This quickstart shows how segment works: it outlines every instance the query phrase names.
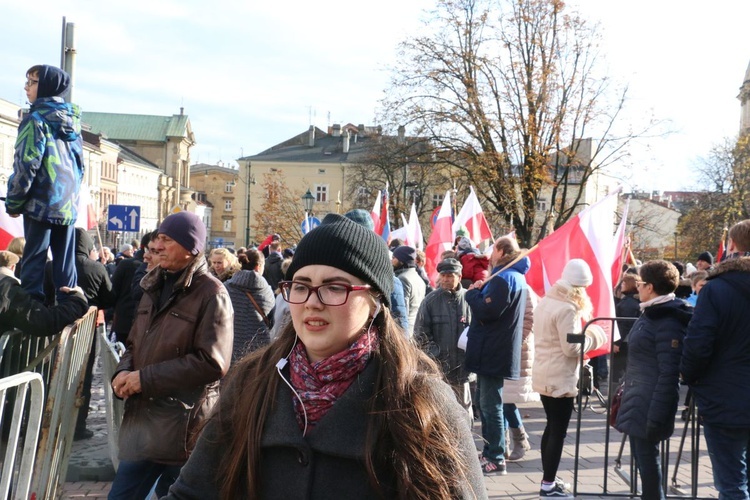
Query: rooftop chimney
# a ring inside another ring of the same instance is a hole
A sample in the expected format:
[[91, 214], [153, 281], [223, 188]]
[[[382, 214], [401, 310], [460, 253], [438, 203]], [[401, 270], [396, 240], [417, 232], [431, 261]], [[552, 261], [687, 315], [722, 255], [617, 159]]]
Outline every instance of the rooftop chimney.
[[350, 133], [348, 129], [345, 132], [343, 142], [343, 153], [347, 153], [349, 152], [350, 144]]
[[399, 142], [403, 142], [404, 141], [405, 133], [405, 127], [402, 125], [401, 124], [398, 128], [398, 138]]
[[339, 124], [333, 124], [332, 129], [332, 136], [335, 137], [340, 137], [341, 135], [341, 125]]
[[312, 148], [313, 147], [315, 146], [315, 129], [314, 125], [310, 125], [309, 129], [308, 140], [308, 146]]

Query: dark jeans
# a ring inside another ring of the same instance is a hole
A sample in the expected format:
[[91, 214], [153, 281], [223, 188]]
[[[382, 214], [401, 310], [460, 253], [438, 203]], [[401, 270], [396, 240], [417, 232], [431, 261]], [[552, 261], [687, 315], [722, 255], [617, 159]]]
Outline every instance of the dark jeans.
[[719, 493], [719, 499], [750, 499], [748, 492], [748, 449], [750, 449], [750, 428], [730, 428], [715, 426], [704, 423], [704, 432], [713, 470], [714, 484]]
[[504, 417], [507, 424], [509, 428], [519, 429], [522, 425], [522, 421], [520, 413], [515, 403], [505, 403], [503, 406]]
[[484, 441], [483, 456], [489, 460], [499, 463], [504, 462], [504, 455], [506, 447], [502, 392], [504, 380], [502, 377], [496, 377], [477, 375], [477, 398], [479, 402], [480, 410], [482, 437]]
[[52, 252], [53, 281], [58, 301], [66, 296], [58, 290], [62, 286], [75, 287], [77, 282], [77, 274], [75, 266], [75, 229], [73, 225], [65, 226], [36, 221], [28, 217], [24, 217], [24, 229], [26, 241], [23, 257], [24, 263], [21, 272], [21, 287], [34, 298], [43, 303], [45, 298], [43, 286], [48, 249]]
[[666, 498], [662, 486], [662, 475], [659, 450], [659, 441], [654, 442], [649, 440], [630, 436], [631, 451], [633, 456], [636, 461], [642, 484], [642, 494], [641, 498], [644, 500], [662, 500]]
[[573, 410], [574, 398], [570, 397], [556, 398], [542, 395], [541, 398], [547, 419], [547, 423], [541, 441], [541, 452], [543, 471], [543, 480], [547, 482], [554, 482], [556, 477], [563, 449], [568, 427]]
[[108, 500], [145, 500], [158, 479], [155, 492], [158, 498], [164, 497], [179, 475], [182, 466], [173, 466], [147, 461], [120, 461], [117, 472], [108, 496]]
[[91, 390], [93, 378], [93, 368], [96, 357], [96, 339], [97, 335], [96, 332], [92, 339], [91, 347], [86, 366], [86, 371], [83, 383], [81, 397], [81, 405], [78, 412], [75, 430], [75, 434], [79, 435], [86, 430], [86, 421], [90, 410]]

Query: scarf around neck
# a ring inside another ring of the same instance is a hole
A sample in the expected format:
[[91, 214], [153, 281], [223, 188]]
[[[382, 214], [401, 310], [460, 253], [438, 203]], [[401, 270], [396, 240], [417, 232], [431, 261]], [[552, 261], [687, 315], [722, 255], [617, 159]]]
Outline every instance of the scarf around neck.
[[668, 302], [675, 299], [675, 293], [669, 293], [671, 294], [661, 295], [656, 297], [648, 301], [640, 303], [640, 308], [642, 312], [647, 307]]
[[296, 417], [302, 431], [305, 426], [305, 413], [309, 427], [314, 427], [351, 385], [358, 374], [363, 371], [372, 354], [379, 346], [379, 339], [376, 328], [372, 327], [368, 331], [362, 334], [346, 349], [334, 355], [313, 364], [309, 361], [303, 344], [298, 343], [293, 350], [290, 359], [290, 380], [300, 398], [293, 398]]

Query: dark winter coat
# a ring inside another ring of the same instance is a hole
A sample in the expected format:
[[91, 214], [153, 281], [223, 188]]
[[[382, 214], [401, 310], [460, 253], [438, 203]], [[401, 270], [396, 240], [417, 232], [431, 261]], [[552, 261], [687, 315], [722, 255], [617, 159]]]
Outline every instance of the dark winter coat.
[[680, 370], [684, 380], [690, 385], [699, 409], [699, 415], [704, 422], [721, 427], [750, 428], [750, 327], [750, 257], [740, 257], [723, 261], [711, 272], [698, 297], [693, 317], [688, 327]]
[[34, 299], [22, 289], [18, 280], [10, 272], [4, 273], [4, 269], [0, 269], [0, 333], [17, 328], [26, 334], [38, 337], [49, 336], [57, 334], [66, 326], [72, 323], [84, 315], [88, 308], [86, 300], [78, 294], [71, 294], [57, 305], [48, 308], [38, 301]]
[[465, 352], [457, 347], [458, 340], [462, 332], [471, 320], [471, 311], [465, 299], [466, 290], [459, 285], [458, 290], [448, 291], [440, 287], [428, 294], [422, 302], [419, 308], [414, 329], [414, 338], [421, 345], [423, 350], [438, 361], [449, 383], [458, 384], [468, 381], [468, 373], [464, 368]]
[[272, 252], [265, 260], [263, 276], [274, 291], [274, 293], [277, 289], [280, 281], [284, 280], [284, 276], [281, 270], [281, 265], [283, 261], [281, 254], [277, 252]]
[[153, 269], [142, 281], [144, 295], [139, 304], [134, 325], [127, 340], [127, 348], [118, 365], [113, 378], [122, 370], [139, 371], [142, 392], [128, 398], [125, 403], [125, 411], [119, 434], [119, 456], [121, 460], [147, 460], [170, 465], [183, 465], [187, 459], [194, 431], [208, 415], [217, 400], [219, 380], [227, 373], [230, 364], [233, 338], [232, 305], [225, 287], [207, 272], [207, 264], [204, 258], [198, 257], [182, 272], [165, 304], [159, 309], [160, 297], [165, 278], [162, 269]]
[[[8, 180], [6, 208], [8, 214], [21, 214], [37, 221], [63, 225], [72, 225], [76, 222], [79, 193], [84, 171], [80, 118], [81, 112], [78, 105], [67, 103], [60, 97], [41, 97], [32, 102], [29, 115], [20, 123], [15, 149], [13, 172]], [[39, 88], [50, 85], [50, 81], [59, 77], [60, 69], [49, 67], [40, 77]]]
[[685, 332], [693, 311], [682, 300], [674, 299], [668, 302], [647, 307], [631, 329], [628, 339], [629, 348], [621, 407], [617, 417], [616, 428], [622, 432], [632, 436], [653, 441], [664, 440], [671, 436], [674, 430], [675, 414], [679, 398], [679, 366]]
[[132, 292], [132, 288], [133, 282], [136, 272], [143, 262], [143, 252], [139, 250], [135, 253], [133, 258], [123, 260], [116, 268], [112, 278], [112, 285], [116, 295], [116, 300], [113, 319], [112, 329], [117, 335], [118, 339], [125, 339], [130, 331], [135, 315], [137, 304], [142, 294], [139, 294], [136, 299]]
[[115, 295], [109, 275], [105, 267], [101, 262], [91, 259], [90, 254], [94, 247], [94, 243], [89, 234], [84, 230], [80, 228], [75, 228], [76, 238], [75, 263], [77, 274], [77, 283], [83, 290], [90, 305], [103, 309], [113, 306], [115, 303]]
[[[523, 325], [527, 296], [527, 284], [524, 276], [530, 268], [530, 260], [526, 257], [487, 282], [483, 288], [469, 290], [466, 294], [466, 300], [472, 310], [472, 318], [468, 335], [465, 365], [466, 369], [479, 375], [516, 379], [520, 377], [521, 348], [523, 333]], [[493, 275], [503, 268], [499, 266], [492, 270]]]
[[[374, 358], [307, 436], [303, 437], [296, 418], [292, 400], [295, 396], [284, 382], [277, 385], [276, 402], [267, 417], [260, 445], [260, 499], [371, 499], [380, 498], [372, 488], [365, 466], [365, 448], [368, 418], [366, 411], [368, 400], [372, 398], [379, 364]], [[233, 439], [228, 435], [220, 436], [220, 418], [212, 418], [199, 438], [195, 450], [166, 499], [218, 500], [221, 478], [218, 467], [229, 445], [226, 439]], [[442, 381], [435, 379], [431, 389], [448, 421], [460, 427], [460, 441], [454, 445], [459, 447], [469, 466], [468, 481], [462, 484], [459, 498], [484, 499], [487, 495], [469, 426], [465, 422], [465, 410], [459, 406], [451, 389]], [[399, 493], [395, 490], [392, 468], [384, 467], [376, 471], [385, 491], [385, 498], [397, 498]], [[230, 385], [222, 389], [221, 408], [223, 412], [234, 398], [242, 397], [241, 389]], [[244, 486], [232, 498], [248, 498]], [[286, 379], [289, 375], [287, 367], [283, 372]]]
[[393, 280], [394, 284], [390, 299], [391, 307], [391, 313], [395, 321], [400, 325], [404, 332], [408, 332], [408, 318], [404, 294], [403, 286], [400, 280], [394, 275]]
[[623, 349], [627, 349], [627, 338], [636, 320], [640, 315], [640, 302], [637, 291], [633, 293], [626, 293], [617, 301], [615, 306], [616, 316], [620, 318], [634, 318], [631, 320], [618, 320], [617, 324], [620, 335], [620, 339], [614, 342]]
[[245, 270], [239, 270], [224, 284], [228, 292], [234, 309], [234, 344], [232, 358], [233, 364], [246, 354], [254, 351], [270, 343], [269, 328], [248, 297], [246, 293], [250, 293], [269, 321], [273, 316], [272, 312], [275, 305], [275, 297], [273, 291], [264, 278], [255, 271]]

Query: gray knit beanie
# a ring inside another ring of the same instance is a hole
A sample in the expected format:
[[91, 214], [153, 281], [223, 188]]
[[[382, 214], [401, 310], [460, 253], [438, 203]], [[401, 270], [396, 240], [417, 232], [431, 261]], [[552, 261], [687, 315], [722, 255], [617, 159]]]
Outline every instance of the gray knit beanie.
[[309, 265], [326, 265], [343, 270], [361, 279], [382, 294], [381, 301], [390, 308], [390, 297], [393, 290], [393, 271], [387, 247], [383, 239], [374, 232], [342, 215], [328, 214], [319, 226], [310, 231], [300, 240], [286, 275], [287, 279], [291, 279], [298, 270]]

